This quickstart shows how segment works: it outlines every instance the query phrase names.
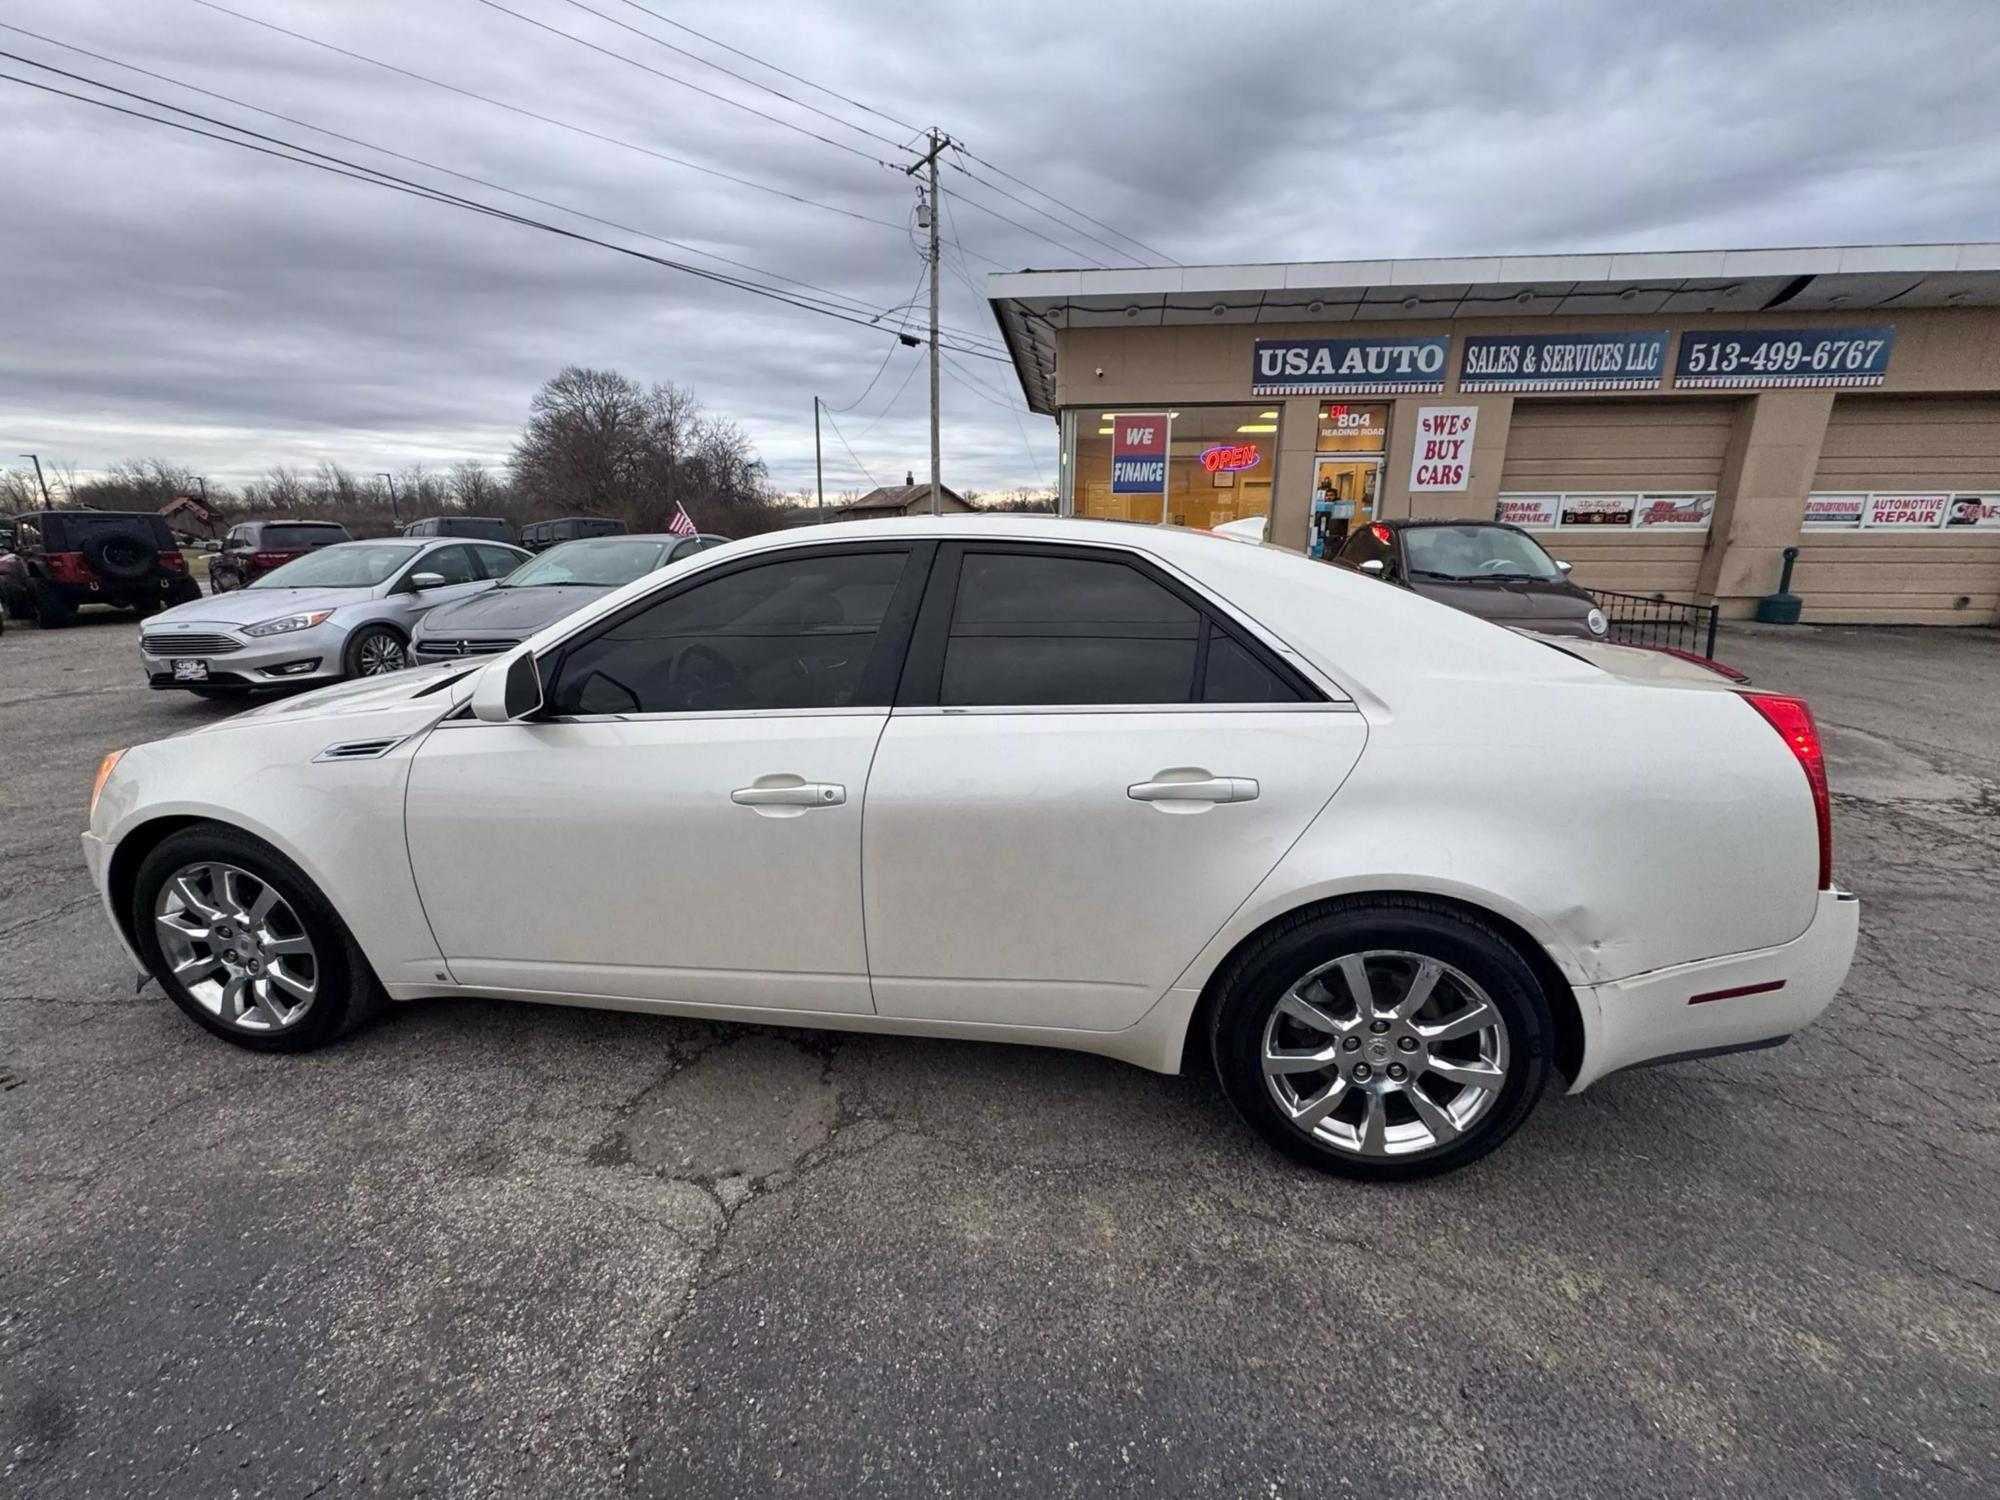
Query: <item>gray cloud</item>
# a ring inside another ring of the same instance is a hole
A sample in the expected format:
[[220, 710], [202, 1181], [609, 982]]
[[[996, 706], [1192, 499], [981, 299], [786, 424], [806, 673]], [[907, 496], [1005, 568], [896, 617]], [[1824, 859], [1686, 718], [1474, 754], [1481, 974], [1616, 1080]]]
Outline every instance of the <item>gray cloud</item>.
[[[1194, 4], [733, 6], [648, 4], [914, 124], [941, 123], [983, 156], [1187, 262], [2000, 237], [2000, 105], [1980, 62], [2000, 53], [2000, 8], [1987, 3], [1834, 4], [1416, 3], [1390, 9], [1279, 2], [1241, 11]], [[536, 385], [566, 361], [686, 384], [749, 430], [782, 486], [811, 482], [811, 396], [851, 403], [883, 360], [885, 337], [604, 252], [0, 85], [1, 446], [93, 467], [156, 451], [226, 479], [332, 456], [361, 469], [503, 457]], [[179, 0], [17, 0], [0, 19], [548, 199], [887, 307], [909, 299], [921, 269], [907, 234], [800, 206], [442, 92]], [[896, 224], [907, 223], [911, 188], [900, 176], [462, 0], [416, 6], [327, 0], [228, 0], [246, 12], [589, 128]], [[945, 382], [947, 478], [983, 490], [1035, 483], [1053, 474], [1053, 427]], [[840, 421], [876, 479], [925, 463], [925, 381], [899, 349], [868, 398]], [[893, 152], [553, 0], [504, 0], [549, 24], [885, 156]], [[0, 47], [508, 207], [511, 200], [0, 31]], [[949, 173], [964, 247], [1010, 266], [1074, 264], [1078, 257], [979, 212], [977, 201], [1109, 261], [1107, 249]], [[716, 51], [715, 59], [899, 140], [903, 130]], [[984, 302], [948, 277], [946, 322], [991, 337]], [[589, 3], [704, 54], [713, 50], [616, 0]], [[679, 259], [683, 254], [535, 207], [521, 211]], [[970, 376], [1012, 399], [1007, 366], [961, 358]], [[829, 433], [829, 485], [866, 482]]]

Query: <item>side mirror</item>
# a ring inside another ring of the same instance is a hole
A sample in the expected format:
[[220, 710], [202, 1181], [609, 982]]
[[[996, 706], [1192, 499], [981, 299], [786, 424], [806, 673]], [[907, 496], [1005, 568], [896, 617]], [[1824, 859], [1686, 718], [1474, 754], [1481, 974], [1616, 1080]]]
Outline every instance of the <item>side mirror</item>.
[[1570, 574], [1573, 570], [1573, 564], [1566, 560], [1556, 560], [1556, 565], [1561, 572], [1566, 575]]
[[413, 575], [410, 580], [410, 585], [414, 590], [423, 591], [443, 586], [446, 582], [443, 576], [434, 572], [420, 572]]
[[1380, 559], [1371, 559], [1358, 564], [1359, 570], [1372, 576], [1379, 578], [1385, 575], [1387, 567], [1386, 562]]
[[470, 706], [475, 717], [488, 723], [507, 723], [526, 717], [542, 707], [544, 694], [537, 664], [532, 653], [522, 649], [515, 655], [496, 661], [483, 670], [473, 689]]

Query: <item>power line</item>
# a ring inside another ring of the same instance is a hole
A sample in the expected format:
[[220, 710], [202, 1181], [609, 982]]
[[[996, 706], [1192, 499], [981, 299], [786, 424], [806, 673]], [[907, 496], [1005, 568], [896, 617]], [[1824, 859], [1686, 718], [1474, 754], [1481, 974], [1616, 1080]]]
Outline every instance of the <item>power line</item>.
[[752, 78], [725, 67], [696, 53], [600, 11], [580, 0], [566, 0], [574, 7], [668, 50], [714, 69], [733, 79], [765, 92], [847, 129], [869, 137], [897, 150], [907, 149], [894, 140]]
[[863, 440], [872, 433], [895, 407], [919, 368], [923, 366], [923, 360], [911, 361], [901, 382], [883, 407], [857, 437], [857, 441]]
[[[619, 0], [623, 3], [683, 32], [797, 82], [918, 135], [924, 133], [921, 128], [863, 103], [695, 29], [633, 0]], [[907, 144], [898, 149], [908, 149]]]
[[[607, 218], [356, 137], [94, 51], [0, 21], [0, 28], [155, 80], [375, 152], [608, 227], [804, 289], [883, 319], [894, 315], [900, 309], [878, 307], [862, 299], [838, 293], [809, 282]], [[952, 335], [968, 343], [988, 343], [987, 336], [955, 329]], [[87, 84], [95, 81], [50, 67], [51, 71]]]
[[830, 415], [826, 415], [827, 424], [833, 429], [850, 458], [874, 488], [881, 488], [880, 484], [858, 457], [839, 427]]
[[992, 191], [1067, 230], [1079, 234], [1117, 256], [1137, 264], [1144, 264], [1137, 256], [1053, 215], [974, 172], [958, 161], [949, 164], [957, 171]]
[[968, 157], [1008, 180], [1039, 195], [1145, 251], [1159, 261], [1174, 265], [1181, 265], [1179, 261], [1120, 231], [1044, 190], [1037, 188], [960, 145], [959, 150]]
[[605, 47], [501, 4], [496, 0], [476, 0], [479, 4], [531, 26], [690, 90], [877, 165], [897, 169], [894, 165], [862, 149], [821, 134], [806, 127], [760, 110], [753, 106], [661, 70], [617, 50]]
[[[821, 401], [821, 409], [843, 414], [852, 410], [863, 402], [879, 381], [884, 370], [897, 349], [905, 346], [900, 337], [898, 342], [891, 344], [885, 352], [882, 360], [867, 385], [853, 401], [840, 408], [831, 408]], [[918, 286], [921, 287], [923, 275], [920, 271]], [[913, 288], [912, 297], [916, 294]]]
[[1091, 266], [1102, 269], [1110, 269], [1101, 261], [1074, 246], [1010, 217], [971, 197], [960, 194], [962, 200], [970, 207], [1026, 233], [1050, 243], [1068, 254], [1088, 262]]
[[902, 225], [792, 193], [785, 189], [736, 175], [504, 101], [323, 40], [217, 3], [213, 0], [191, 0], [194, 4], [404, 77], [530, 119], [798, 203], [901, 233]]
[[[322, 152], [89, 79], [79, 79], [90, 86], [188, 116], [253, 139], [248, 141], [222, 135], [10, 74], [0, 73], [0, 79], [293, 163], [535, 229], [757, 295], [793, 307], [885, 332], [877, 322], [811, 298], [790, 294], [736, 277], [680, 262], [504, 210]], [[0, 56], [67, 77], [79, 76], [0, 50]], [[954, 344], [953, 352], [999, 361], [1005, 357]], [[282, 149], [252, 144], [259, 139]]]

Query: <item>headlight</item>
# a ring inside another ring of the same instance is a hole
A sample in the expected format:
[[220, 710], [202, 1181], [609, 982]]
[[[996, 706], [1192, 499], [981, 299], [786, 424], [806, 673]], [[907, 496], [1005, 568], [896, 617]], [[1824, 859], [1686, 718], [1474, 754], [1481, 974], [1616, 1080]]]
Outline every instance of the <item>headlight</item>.
[[320, 624], [330, 617], [332, 609], [282, 617], [261, 623], [244, 629], [245, 636], [259, 638], [311, 628]]
[[1592, 635], [1603, 636], [1608, 633], [1608, 620], [1600, 609], [1593, 607], [1588, 612], [1586, 616], [1586, 624]]
[[104, 756], [97, 771], [90, 796], [87, 823], [94, 823], [96, 808], [103, 789], [110, 776], [126, 751], [121, 749], [110, 752]]

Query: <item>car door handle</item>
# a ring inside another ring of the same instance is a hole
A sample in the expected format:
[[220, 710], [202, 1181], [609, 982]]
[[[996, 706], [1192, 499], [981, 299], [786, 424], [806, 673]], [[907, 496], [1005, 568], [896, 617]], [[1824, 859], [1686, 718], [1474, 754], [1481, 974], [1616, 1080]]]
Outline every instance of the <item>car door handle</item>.
[[1235, 777], [1210, 777], [1196, 780], [1156, 780], [1137, 783], [1127, 787], [1128, 798], [1144, 802], [1176, 802], [1231, 803], [1255, 800], [1259, 795], [1259, 784], [1255, 779]]
[[767, 806], [790, 807], [830, 807], [844, 805], [846, 798], [845, 787], [839, 784], [802, 782], [786, 785], [754, 785], [733, 790], [730, 795], [732, 803], [753, 807]]

